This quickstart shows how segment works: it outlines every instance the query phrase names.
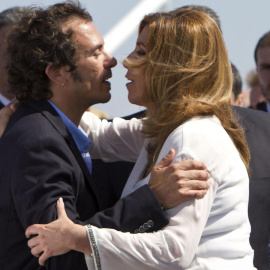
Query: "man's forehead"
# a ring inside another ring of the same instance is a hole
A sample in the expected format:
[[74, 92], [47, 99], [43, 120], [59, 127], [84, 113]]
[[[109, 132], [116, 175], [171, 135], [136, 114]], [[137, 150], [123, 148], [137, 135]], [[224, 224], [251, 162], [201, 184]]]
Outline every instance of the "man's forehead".
[[78, 18], [73, 18], [69, 20], [64, 23], [62, 27], [63, 31], [65, 32], [69, 29], [76, 29], [80, 27], [81, 25], [85, 25], [92, 24], [92, 22], [90, 21], [85, 20]]
[[77, 20], [79, 19], [68, 22], [65, 26], [64, 31], [70, 29], [73, 31], [73, 37], [78, 43], [78, 41], [84, 43], [93, 43], [93, 45], [98, 44], [102, 44], [104, 43], [103, 39], [95, 25], [90, 21]]

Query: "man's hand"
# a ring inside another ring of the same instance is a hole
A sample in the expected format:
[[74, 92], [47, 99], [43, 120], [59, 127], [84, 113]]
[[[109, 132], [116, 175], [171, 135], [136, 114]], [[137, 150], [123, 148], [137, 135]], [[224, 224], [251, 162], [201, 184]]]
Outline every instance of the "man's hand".
[[205, 170], [206, 168], [202, 162], [193, 160], [187, 160], [172, 164], [171, 163], [175, 155], [175, 150], [171, 149], [169, 153], [157, 164], [153, 168], [151, 172], [151, 177], [149, 182], [149, 186], [164, 209], [169, 209], [183, 202], [190, 200], [203, 198], [207, 192], [210, 186], [207, 181], [210, 177], [209, 173]]
[[16, 110], [18, 106], [18, 104], [16, 103], [10, 103], [10, 104], [6, 106], [0, 110], [0, 137], [1, 137], [10, 119], [10, 118]]

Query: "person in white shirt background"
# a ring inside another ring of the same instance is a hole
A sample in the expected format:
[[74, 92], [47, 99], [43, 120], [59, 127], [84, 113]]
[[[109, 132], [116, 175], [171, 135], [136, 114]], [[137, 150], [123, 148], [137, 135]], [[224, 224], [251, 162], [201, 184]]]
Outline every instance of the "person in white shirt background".
[[140, 25], [138, 38], [135, 49], [123, 63], [128, 70], [126, 77], [131, 81], [127, 84], [129, 102], [147, 107], [147, 116], [142, 122], [138, 120], [125, 121], [119, 118], [110, 123], [105, 120], [101, 121], [93, 115], [91, 122], [87, 123], [91, 130], [86, 130], [94, 145], [91, 156], [95, 158], [104, 158], [108, 160], [129, 159], [138, 159], [121, 196], [125, 196], [149, 181], [151, 169], [172, 147], [176, 151], [175, 162], [189, 158], [197, 159], [203, 161], [211, 175], [209, 191], [204, 198], [184, 203], [166, 212], [171, 221], [163, 230], [153, 233], [140, 233], [148, 229], [137, 230], [135, 234], [125, 233], [110, 229], [99, 229], [90, 225], [86, 227], [74, 224], [67, 218], [62, 200], [57, 203], [59, 219], [47, 225], [34, 224], [25, 231], [28, 238], [31, 234], [39, 234], [27, 242], [33, 254], [38, 257], [42, 266], [48, 257], [62, 254], [72, 249], [85, 253], [89, 269], [248, 269], [253, 269], [253, 251], [249, 245], [250, 225], [248, 219], [248, 198], [249, 180], [248, 176], [249, 152], [243, 132], [233, 117], [230, 102], [232, 87], [232, 75], [231, 66], [221, 32], [215, 22], [208, 16], [198, 11], [182, 10], [172, 13], [158, 13], [145, 16]]

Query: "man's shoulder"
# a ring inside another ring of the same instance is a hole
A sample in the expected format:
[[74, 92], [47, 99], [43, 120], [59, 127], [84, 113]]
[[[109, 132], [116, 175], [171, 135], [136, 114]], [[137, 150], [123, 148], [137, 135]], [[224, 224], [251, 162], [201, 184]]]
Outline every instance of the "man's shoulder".
[[233, 106], [233, 111], [237, 121], [241, 124], [249, 122], [252, 123], [257, 126], [261, 125], [264, 126], [267, 124], [270, 128], [270, 115], [267, 113], [262, 111], [246, 108], [241, 107]]
[[58, 134], [63, 136], [67, 135], [66, 127], [62, 120], [48, 102], [42, 102], [28, 101], [21, 104], [11, 119], [1, 139], [2, 140], [7, 140], [5, 139], [18, 140], [23, 141], [36, 138], [51, 137], [55, 136]]
[[25, 121], [30, 121], [32, 117], [36, 117], [42, 119], [41, 116], [41, 115], [47, 111], [47, 113], [48, 111], [51, 115], [53, 111], [54, 111], [50, 104], [45, 100], [41, 101], [28, 100], [26, 101], [21, 103], [20, 105], [12, 117], [10, 121], [10, 123], [14, 123], [21, 119], [23, 119]]
[[2, 163], [7, 163], [7, 160], [17, 162], [22, 159], [31, 159], [35, 160], [37, 157], [44, 156], [44, 157], [49, 153], [53, 153], [57, 156], [71, 156], [70, 148], [70, 144], [75, 147], [71, 136], [68, 132], [66, 127], [62, 120], [58, 115], [52, 114], [47, 110], [37, 110], [33, 107], [29, 106], [26, 104], [22, 104], [15, 113], [2, 136], [0, 140], [0, 159]]

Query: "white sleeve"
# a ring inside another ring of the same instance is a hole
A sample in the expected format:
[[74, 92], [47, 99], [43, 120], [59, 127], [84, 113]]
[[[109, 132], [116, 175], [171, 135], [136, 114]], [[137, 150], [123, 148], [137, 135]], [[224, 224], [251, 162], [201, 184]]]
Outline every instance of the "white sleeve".
[[92, 158], [98, 158], [102, 159], [106, 161], [113, 161], [122, 160], [134, 162], [136, 161], [143, 146], [144, 140], [141, 135], [141, 131], [142, 125], [141, 120], [136, 119], [126, 120], [119, 118], [115, 118], [111, 123], [106, 120], [101, 120], [96, 116], [90, 112], [86, 112], [83, 116], [80, 125], [86, 133], [92, 142], [92, 147], [90, 153]]
[[[203, 199], [186, 202], [170, 210], [165, 211], [171, 222], [163, 230], [152, 233], [133, 234], [120, 232], [112, 229], [100, 229], [92, 226], [92, 238], [89, 237], [89, 241], [95, 239], [97, 249], [93, 251], [94, 255], [94, 259], [101, 263], [101, 269], [119, 270], [156, 269], [184, 269], [191, 263], [199, 243], [203, 231], [208, 218], [217, 187], [217, 183], [212, 179], [210, 179], [211, 187], [207, 194]], [[186, 158], [191, 158], [187, 155], [182, 156]]]

